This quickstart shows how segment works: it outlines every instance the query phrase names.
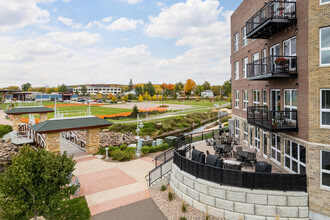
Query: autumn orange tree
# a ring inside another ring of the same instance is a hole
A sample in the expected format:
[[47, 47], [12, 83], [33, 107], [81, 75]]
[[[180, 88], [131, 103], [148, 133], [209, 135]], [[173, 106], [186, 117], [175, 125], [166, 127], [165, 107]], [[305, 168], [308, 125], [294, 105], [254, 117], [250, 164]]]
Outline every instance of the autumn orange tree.
[[110, 92], [108, 95], [108, 99], [111, 100], [113, 96]]
[[184, 87], [185, 93], [188, 95], [190, 95], [193, 90], [195, 89], [196, 85], [196, 84], [192, 79], [188, 79], [186, 82], [185, 86]]

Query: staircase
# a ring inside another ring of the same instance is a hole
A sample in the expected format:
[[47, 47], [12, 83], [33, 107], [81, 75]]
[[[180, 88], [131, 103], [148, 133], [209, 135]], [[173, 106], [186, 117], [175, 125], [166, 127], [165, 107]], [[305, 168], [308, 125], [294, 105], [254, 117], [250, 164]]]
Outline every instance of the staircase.
[[86, 147], [86, 143], [85, 139], [81, 136], [75, 131], [67, 131], [65, 132], [61, 132], [61, 139], [69, 142], [75, 146], [85, 151]]

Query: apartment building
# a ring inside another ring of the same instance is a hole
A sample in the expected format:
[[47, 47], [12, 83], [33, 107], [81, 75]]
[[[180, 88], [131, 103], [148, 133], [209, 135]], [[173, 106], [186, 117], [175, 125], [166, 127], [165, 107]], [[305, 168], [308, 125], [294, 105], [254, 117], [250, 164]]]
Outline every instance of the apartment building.
[[[108, 84], [87, 84], [83, 86], [86, 86], [87, 90], [87, 94], [92, 95], [97, 95], [98, 93], [107, 95], [108, 94], [110, 93], [114, 95], [118, 95], [118, 94], [122, 93], [122, 89], [120, 87], [116, 87]], [[79, 92], [77, 93], [82, 94], [82, 86], [84, 85], [80, 85], [78, 86], [72, 86], [73, 92], [74, 93]]]
[[231, 24], [232, 106], [233, 117], [235, 121], [235, 135], [252, 148], [257, 149], [259, 154], [277, 164], [289, 173], [299, 173], [307, 175], [309, 200], [309, 219], [330, 219], [330, 213], [330, 54], [330, 0], [285, 0], [278, 1], [264, 0], [244, 0], [231, 17]]

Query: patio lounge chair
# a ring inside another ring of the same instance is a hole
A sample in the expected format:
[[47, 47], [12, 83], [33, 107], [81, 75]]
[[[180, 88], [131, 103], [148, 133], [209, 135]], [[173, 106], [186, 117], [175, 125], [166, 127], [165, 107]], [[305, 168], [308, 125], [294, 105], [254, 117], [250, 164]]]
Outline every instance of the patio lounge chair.
[[237, 160], [241, 161], [243, 159], [236, 153], [241, 152], [243, 151], [243, 148], [238, 146], [236, 146], [236, 151], [233, 151], [233, 157]]
[[255, 172], [267, 173], [271, 173], [272, 167], [272, 165], [267, 163], [268, 162], [260, 162], [260, 161], [256, 163], [255, 168]]
[[223, 164], [223, 160], [220, 158], [216, 156], [209, 154], [209, 151], [206, 151], [207, 155], [206, 160], [206, 164], [208, 165], [217, 167], [222, 168]]
[[200, 163], [205, 163], [205, 153], [201, 151], [194, 149], [194, 148], [193, 146], [192, 155], [192, 160]]

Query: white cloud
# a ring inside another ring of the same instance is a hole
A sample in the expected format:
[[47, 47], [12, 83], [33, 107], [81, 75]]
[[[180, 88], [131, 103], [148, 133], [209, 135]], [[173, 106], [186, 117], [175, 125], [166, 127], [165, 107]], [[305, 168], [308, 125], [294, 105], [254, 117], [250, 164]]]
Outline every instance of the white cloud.
[[166, 6], [165, 3], [161, 2], [157, 2], [156, 5], [161, 8], [165, 7]]
[[49, 22], [49, 13], [46, 9], [41, 9], [38, 5], [38, 3], [46, 3], [54, 0], [23, 0], [25, 1], [19, 0], [5, 0], [0, 2], [0, 30], [3, 31], [10, 30], [16, 28], [21, 28], [31, 24], [44, 23]]
[[61, 0], [64, 2], [68, 3], [72, 0]]
[[114, 31], [118, 30], [121, 31], [133, 30], [143, 25], [143, 20], [139, 20], [129, 19], [125, 17], [122, 17], [116, 20], [112, 23], [107, 26], [106, 29]]
[[73, 23], [72, 19], [68, 18], [65, 18], [61, 16], [59, 16], [58, 19], [60, 22], [64, 24], [69, 26], [73, 25]]
[[121, 0], [129, 4], [135, 4], [143, 1], [144, 0]]
[[83, 31], [84, 32], [72, 32], [74, 33], [68, 32], [63, 32], [59, 31], [57, 32], [53, 32], [46, 34], [55, 41], [68, 45], [78, 47], [82, 47], [91, 45], [96, 43], [102, 40], [101, 36], [99, 34], [95, 33], [91, 34], [87, 32]]
[[110, 17], [106, 17], [102, 19], [102, 22], [107, 23], [109, 23], [112, 19], [112, 17], [108, 16]]

